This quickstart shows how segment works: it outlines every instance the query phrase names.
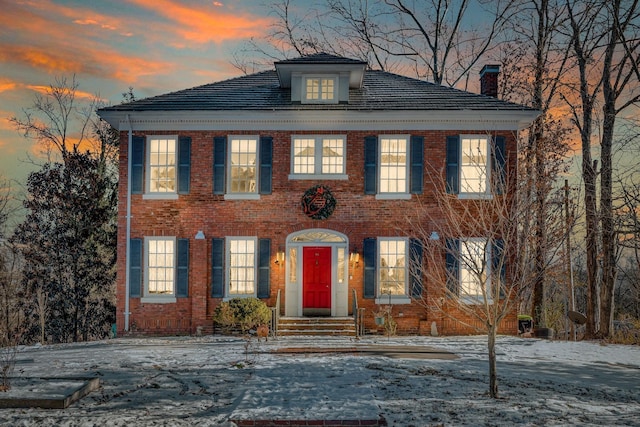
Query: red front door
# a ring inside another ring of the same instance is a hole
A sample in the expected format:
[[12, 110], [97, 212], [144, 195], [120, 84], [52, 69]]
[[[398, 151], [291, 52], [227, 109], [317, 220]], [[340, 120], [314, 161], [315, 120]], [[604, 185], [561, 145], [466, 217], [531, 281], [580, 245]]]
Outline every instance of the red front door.
[[331, 247], [303, 247], [303, 313], [307, 315], [331, 315]]

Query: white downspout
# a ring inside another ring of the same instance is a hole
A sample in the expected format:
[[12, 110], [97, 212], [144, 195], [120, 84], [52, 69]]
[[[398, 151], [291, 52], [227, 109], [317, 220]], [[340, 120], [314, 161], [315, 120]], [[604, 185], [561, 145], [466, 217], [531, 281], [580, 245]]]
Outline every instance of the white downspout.
[[126, 260], [125, 281], [125, 297], [124, 326], [124, 331], [129, 332], [130, 302], [130, 258], [131, 214], [131, 184], [132, 162], [132, 127], [129, 114], [127, 114], [126, 119], [128, 126], [128, 148], [127, 155], [128, 161], [127, 184], [126, 220], [126, 251], [125, 256]]

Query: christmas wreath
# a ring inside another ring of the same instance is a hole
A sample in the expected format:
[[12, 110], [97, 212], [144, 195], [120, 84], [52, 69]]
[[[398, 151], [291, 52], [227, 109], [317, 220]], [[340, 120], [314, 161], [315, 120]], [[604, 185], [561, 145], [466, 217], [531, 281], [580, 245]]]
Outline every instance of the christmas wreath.
[[309, 218], [320, 220], [327, 219], [333, 212], [336, 205], [336, 201], [329, 188], [323, 185], [316, 185], [306, 191], [302, 197], [301, 204], [304, 212]]

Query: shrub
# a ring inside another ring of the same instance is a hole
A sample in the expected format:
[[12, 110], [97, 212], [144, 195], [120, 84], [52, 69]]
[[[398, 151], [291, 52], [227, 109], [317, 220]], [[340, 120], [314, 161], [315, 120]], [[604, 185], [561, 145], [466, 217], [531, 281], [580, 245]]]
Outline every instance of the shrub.
[[264, 302], [256, 298], [235, 298], [228, 301], [220, 303], [216, 308], [213, 317], [214, 323], [220, 327], [224, 332], [228, 333], [234, 330], [240, 330], [243, 334], [247, 334], [250, 330], [255, 329], [259, 326], [269, 324], [271, 317], [271, 311]]

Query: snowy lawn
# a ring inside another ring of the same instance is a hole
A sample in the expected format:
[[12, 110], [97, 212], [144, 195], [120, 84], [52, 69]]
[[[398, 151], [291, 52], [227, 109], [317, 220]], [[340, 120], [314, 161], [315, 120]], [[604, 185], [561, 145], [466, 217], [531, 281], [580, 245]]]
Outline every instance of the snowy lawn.
[[[28, 347], [20, 349], [14, 375], [24, 377], [100, 377], [102, 387], [64, 410], [24, 409], [0, 409], [0, 425], [27, 426], [197, 426], [230, 425], [229, 419], [271, 419], [296, 420], [385, 418], [390, 426], [485, 425], [495, 426], [524, 425], [607, 425], [640, 426], [640, 347], [581, 342], [548, 341], [501, 336], [498, 341], [498, 367], [500, 400], [488, 398], [486, 337], [367, 337], [358, 341], [347, 338], [282, 338], [258, 343], [254, 340], [248, 345], [241, 338], [215, 337], [124, 338], [100, 342]], [[454, 353], [458, 358], [431, 358], [427, 353], [415, 358], [390, 357], [365, 351], [359, 354], [353, 348], [374, 349], [379, 346], [416, 346], [418, 351], [424, 346]], [[306, 349], [308, 352], [276, 352], [286, 348]], [[327, 348], [346, 351], [326, 352]], [[24, 392], [16, 389], [7, 394]], [[318, 347], [318, 353], [308, 351]]]

